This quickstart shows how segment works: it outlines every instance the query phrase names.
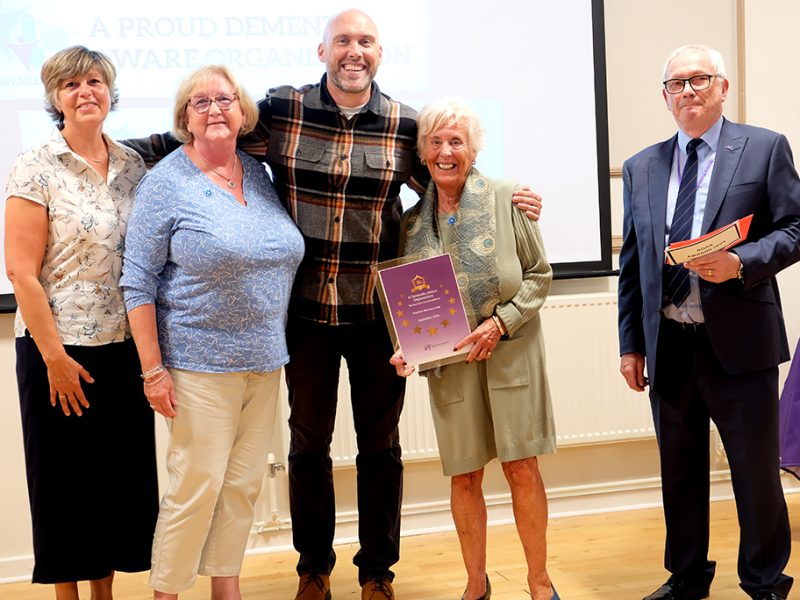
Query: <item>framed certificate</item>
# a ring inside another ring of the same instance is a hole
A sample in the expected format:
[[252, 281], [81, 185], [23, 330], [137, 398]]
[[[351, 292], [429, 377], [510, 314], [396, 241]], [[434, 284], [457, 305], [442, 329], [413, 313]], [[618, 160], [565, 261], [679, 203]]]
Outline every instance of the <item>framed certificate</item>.
[[417, 366], [420, 371], [447, 364], [463, 361], [471, 349], [471, 344], [456, 352], [453, 347], [471, 332], [450, 255], [445, 254], [429, 258], [407, 257], [380, 263], [373, 268], [377, 273], [377, 286], [382, 306], [394, 345], [402, 350], [406, 362]]

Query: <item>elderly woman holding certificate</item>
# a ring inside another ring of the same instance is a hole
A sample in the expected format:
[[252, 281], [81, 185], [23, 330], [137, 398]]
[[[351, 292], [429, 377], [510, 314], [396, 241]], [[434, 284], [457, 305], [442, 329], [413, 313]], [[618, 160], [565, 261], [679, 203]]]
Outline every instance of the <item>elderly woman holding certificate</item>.
[[[426, 106], [418, 115], [418, 154], [433, 176], [424, 198], [404, 215], [401, 231], [401, 254], [431, 257], [448, 252], [452, 258], [472, 332], [455, 346], [455, 351], [473, 344], [464, 361], [427, 371], [434, 422], [444, 473], [451, 476], [451, 506], [468, 578], [463, 600], [490, 599], [491, 588], [486, 571], [486, 509], [481, 487], [484, 465], [498, 457], [510, 487], [516, 524], [526, 556], [529, 587], [534, 600], [558, 598], [546, 570], [547, 502], [536, 456], [555, 451], [555, 433], [545, 366], [545, 357], [539, 314], [552, 278], [537, 223], [514, 210], [510, 198], [516, 186], [512, 183], [488, 179], [472, 165], [482, 145], [482, 130], [475, 112], [457, 100], [446, 100]], [[400, 376], [409, 376], [414, 370], [399, 351], [391, 358]]]

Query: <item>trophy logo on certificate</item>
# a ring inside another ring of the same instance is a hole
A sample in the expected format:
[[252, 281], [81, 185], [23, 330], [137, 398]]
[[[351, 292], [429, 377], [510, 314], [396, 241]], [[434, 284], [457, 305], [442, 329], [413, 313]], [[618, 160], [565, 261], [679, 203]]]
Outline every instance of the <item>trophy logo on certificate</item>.
[[406, 362], [418, 366], [420, 371], [464, 360], [471, 349], [471, 344], [455, 352], [453, 347], [471, 332], [450, 255], [444, 254], [430, 258], [407, 257], [378, 264], [375, 268], [380, 299], [394, 345], [402, 350]]

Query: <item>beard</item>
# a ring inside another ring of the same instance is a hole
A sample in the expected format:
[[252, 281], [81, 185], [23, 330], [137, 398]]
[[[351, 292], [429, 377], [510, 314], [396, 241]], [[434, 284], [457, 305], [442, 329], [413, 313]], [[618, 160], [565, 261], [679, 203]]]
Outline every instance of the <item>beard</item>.
[[340, 90], [346, 93], [361, 93], [368, 89], [371, 85], [377, 70], [368, 66], [361, 73], [359, 78], [354, 80], [349, 79], [337, 68], [331, 72], [329, 69], [328, 76], [330, 81]]

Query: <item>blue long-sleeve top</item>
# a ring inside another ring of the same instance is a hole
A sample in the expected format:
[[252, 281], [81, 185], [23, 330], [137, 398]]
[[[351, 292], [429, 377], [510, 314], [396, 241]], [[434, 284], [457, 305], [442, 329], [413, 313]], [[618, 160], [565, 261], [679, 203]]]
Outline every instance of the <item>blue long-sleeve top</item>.
[[127, 311], [146, 304], [155, 304], [159, 340], [164, 364], [176, 368], [206, 372], [271, 371], [289, 362], [284, 331], [292, 283], [304, 251], [302, 236], [281, 204], [263, 165], [243, 153], [238, 153], [244, 169], [243, 190], [247, 205], [243, 206], [229, 193], [214, 184], [191, 162], [181, 148], [165, 158], [143, 178], [137, 190], [133, 209], [129, 220], [121, 282]]

